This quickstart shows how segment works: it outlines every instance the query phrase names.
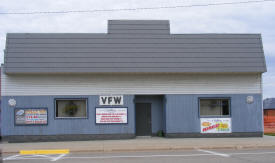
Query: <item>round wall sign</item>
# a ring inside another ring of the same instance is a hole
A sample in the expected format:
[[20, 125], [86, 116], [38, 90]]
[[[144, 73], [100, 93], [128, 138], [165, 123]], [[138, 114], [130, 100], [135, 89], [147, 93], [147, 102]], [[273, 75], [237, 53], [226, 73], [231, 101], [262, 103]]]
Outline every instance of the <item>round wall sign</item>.
[[8, 101], [9, 105], [13, 107], [16, 106], [16, 100], [14, 99], [9, 99]]
[[246, 102], [249, 104], [251, 104], [255, 101], [254, 100], [253, 96], [247, 96]]

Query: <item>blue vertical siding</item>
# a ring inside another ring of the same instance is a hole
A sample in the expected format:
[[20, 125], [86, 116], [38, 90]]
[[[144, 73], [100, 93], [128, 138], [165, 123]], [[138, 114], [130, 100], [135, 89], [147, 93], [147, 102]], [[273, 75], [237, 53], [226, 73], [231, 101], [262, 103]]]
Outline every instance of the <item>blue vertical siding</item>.
[[[167, 133], [200, 133], [200, 120], [199, 113], [198, 98], [203, 97], [229, 97], [231, 101], [232, 132], [263, 132], [262, 98], [261, 94], [225, 94], [223, 95], [172, 95], [158, 96], [141, 96], [135, 99], [135, 95], [124, 95], [124, 107], [128, 107], [128, 124], [98, 125], [95, 124], [95, 108], [98, 107], [98, 100], [99, 96], [16, 96], [12, 97], [8, 96], [3, 96], [1, 105], [2, 111], [2, 136], [15, 135], [47, 135], [70, 134], [135, 134], [135, 102], [148, 102], [152, 103], [152, 132], [155, 133], [160, 130], [163, 130]], [[84, 119], [55, 119], [54, 110], [54, 98], [88, 98], [88, 118]], [[48, 107], [48, 125], [44, 126], [14, 126], [14, 108], [8, 105], [8, 100], [13, 97], [17, 102], [17, 107], [27, 108], [30, 107]], [[250, 95], [254, 96], [254, 103], [250, 104], [246, 104], [246, 97]]]
[[166, 95], [166, 133], [185, 133], [200, 132], [200, 121], [198, 115], [198, 104], [196, 95]]
[[232, 132], [263, 132], [263, 116], [262, 101], [262, 97], [259, 93], [258, 95], [253, 95], [254, 97], [254, 103], [250, 104], [245, 103], [247, 95], [236, 95], [232, 97], [231, 107], [232, 109]]
[[[166, 95], [166, 104], [165, 108], [166, 124], [166, 133], [200, 133], [200, 122], [198, 100], [199, 97], [229, 97], [231, 100], [231, 108], [232, 128], [232, 132], [263, 132], [262, 117], [263, 117], [262, 112], [262, 98], [261, 94], [226, 94], [222, 95]], [[254, 103], [250, 104], [246, 104], [246, 97], [252, 95], [254, 98]]]
[[167, 101], [166, 96], [163, 96], [163, 102], [162, 100], [163, 110], [163, 114], [162, 118], [163, 120], [162, 124], [163, 126], [163, 132], [166, 133], [166, 126], [167, 122], [166, 117], [166, 109], [167, 109], [166, 105], [167, 107], [166, 102]]
[[[124, 106], [128, 107], [128, 124], [121, 124], [103, 125], [95, 124], [95, 107], [99, 107], [98, 104], [98, 96], [20, 96], [8, 97], [6, 96], [2, 97], [3, 102], [2, 105], [2, 114], [3, 124], [2, 133], [5, 137], [5, 135], [45, 135], [68, 134], [124, 134], [135, 134], [134, 108], [134, 104], [133, 102], [134, 96], [130, 95], [128, 96], [124, 96]], [[88, 118], [84, 119], [55, 119], [54, 106], [54, 98], [88, 98]], [[8, 105], [8, 100], [13, 97], [17, 103], [17, 107], [27, 108], [30, 107], [48, 107], [48, 125], [40, 126], [14, 126], [14, 108]]]

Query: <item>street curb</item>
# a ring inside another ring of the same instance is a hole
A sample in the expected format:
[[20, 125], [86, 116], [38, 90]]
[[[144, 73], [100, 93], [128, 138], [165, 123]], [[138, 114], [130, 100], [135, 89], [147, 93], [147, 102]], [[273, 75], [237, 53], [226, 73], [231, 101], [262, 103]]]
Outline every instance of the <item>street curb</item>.
[[275, 148], [275, 145], [270, 145], [272, 146], [220, 146], [202, 147], [176, 147], [152, 148], [145, 148], [127, 149], [111, 149], [105, 150], [107, 149], [99, 150], [79, 150], [74, 150], [72, 149], [69, 151], [77, 153], [86, 152], [124, 152], [147, 151], [151, 151], [168, 150], [189, 150], [206, 149], [239, 149], [237, 150], [244, 149], [266, 149]]
[[[105, 149], [107, 148], [99, 149], [69, 149], [71, 153], [76, 153], [95, 152], [134, 152], [136, 151], [140, 152], [145, 151], [161, 151], [159, 150], [167, 151], [172, 150], [170, 151], [183, 150], [189, 150], [206, 149], [210, 150], [211, 148], [212, 150], [219, 149], [234, 149], [238, 150], [245, 149], [268, 149], [275, 148], [275, 145], [263, 146], [258, 146], [248, 145], [242, 146], [237, 145], [235, 146], [211, 146], [205, 147], [207, 146], [186, 147], [148, 147], [130, 148], [111, 148]], [[18, 151], [5, 151], [3, 148], [2, 150], [2, 154], [17, 154], [20, 152]]]

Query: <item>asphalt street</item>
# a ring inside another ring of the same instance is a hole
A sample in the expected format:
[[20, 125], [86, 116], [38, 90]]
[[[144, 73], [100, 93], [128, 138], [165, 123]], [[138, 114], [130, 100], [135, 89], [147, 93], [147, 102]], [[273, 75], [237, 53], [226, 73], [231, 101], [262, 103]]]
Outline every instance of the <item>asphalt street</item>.
[[204, 150], [202, 149], [187, 150], [175, 151], [157, 151], [135, 152], [107, 152], [97, 153], [93, 152], [89, 153], [75, 153], [56, 155], [21, 155], [17, 154], [9, 155], [3, 155], [4, 162], [11, 163], [46, 163], [50, 162], [69, 163], [89, 163], [93, 162], [100, 163], [148, 163], [181, 163], [185, 162], [204, 163], [262, 163], [275, 163], [275, 148], [273, 149], [245, 149], [241, 150], [223, 149]]

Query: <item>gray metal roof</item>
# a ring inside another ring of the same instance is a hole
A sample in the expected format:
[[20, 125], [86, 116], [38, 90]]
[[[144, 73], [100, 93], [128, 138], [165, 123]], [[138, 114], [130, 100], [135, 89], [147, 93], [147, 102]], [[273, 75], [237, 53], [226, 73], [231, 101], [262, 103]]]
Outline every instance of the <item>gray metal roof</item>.
[[266, 109], [275, 109], [275, 98], [266, 98], [263, 102], [263, 108]]
[[157, 34], [170, 34], [170, 25], [168, 20], [153, 20], [155, 21], [149, 20], [138, 20], [140, 21], [134, 20], [126, 20], [128, 21], [122, 20], [109, 20], [108, 23], [108, 33], [113, 34]]
[[151, 20], [150, 21], [138, 20], [113, 20], [108, 23], [109, 25], [107, 34], [85, 33], [7, 33], [4, 67], [7, 74], [26, 73], [73, 73], [120, 72], [222, 72], [266, 72], [266, 67], [261, 38], [261, 34], [170, 34], [169, 29], [169, 21]]

